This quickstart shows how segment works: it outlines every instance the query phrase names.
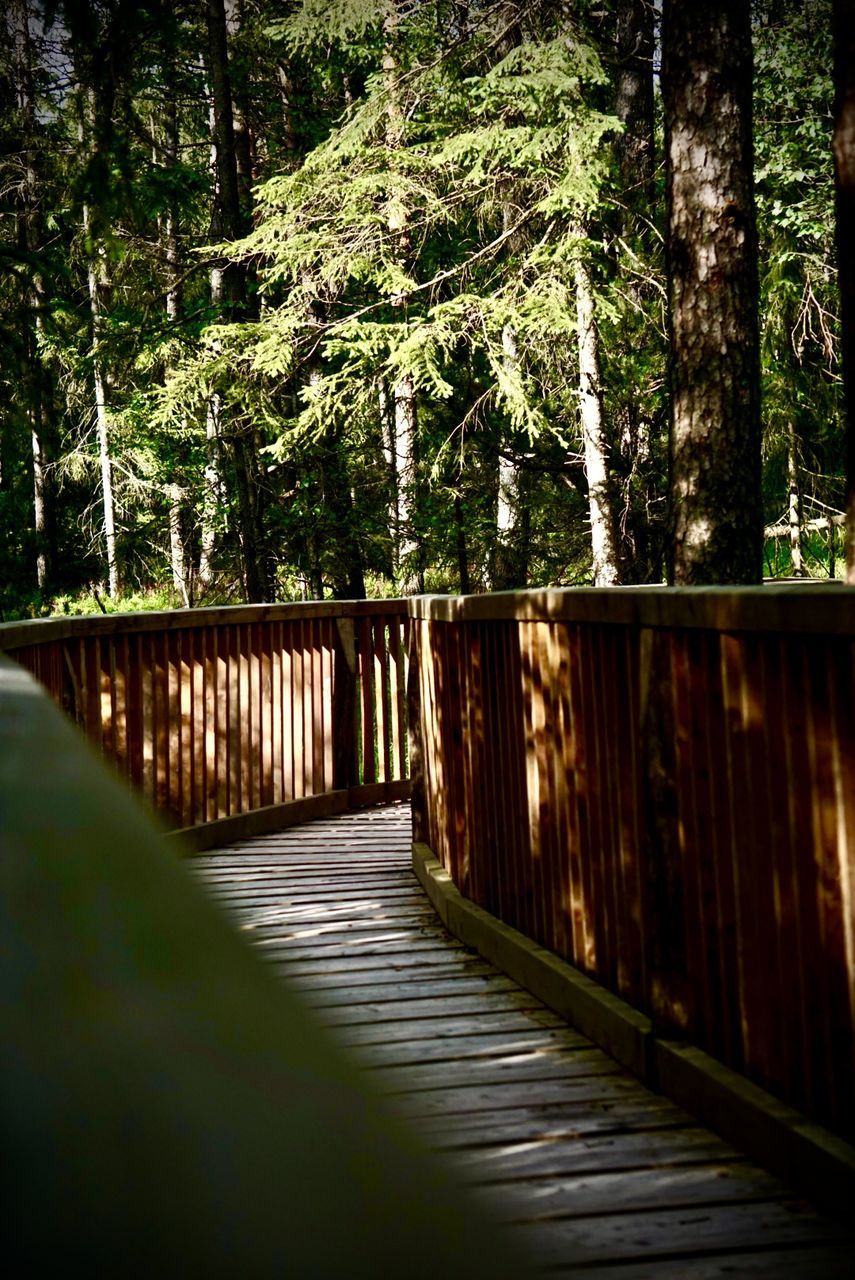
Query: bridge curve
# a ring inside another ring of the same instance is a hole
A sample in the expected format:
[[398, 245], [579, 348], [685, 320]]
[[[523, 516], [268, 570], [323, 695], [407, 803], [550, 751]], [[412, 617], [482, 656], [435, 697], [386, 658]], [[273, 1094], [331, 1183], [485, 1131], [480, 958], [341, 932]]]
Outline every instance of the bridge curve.
[[194, 871], [244, 935], [303, 999], [403, 1117], [477, 1189], [539, 1269], [603, 1277], [848, 1276], [852, 1257], [843, 1231], [666, 1099], [654, 1094], [532, 996], [446, 933], [412, 873], [409, 806], [398, 805], [328, 818], [227, 846], [194, 859]]

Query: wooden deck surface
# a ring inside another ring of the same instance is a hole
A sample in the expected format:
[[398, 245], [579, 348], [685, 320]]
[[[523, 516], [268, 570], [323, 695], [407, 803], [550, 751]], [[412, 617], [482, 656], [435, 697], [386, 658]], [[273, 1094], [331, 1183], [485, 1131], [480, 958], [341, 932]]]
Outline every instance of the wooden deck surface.
[[697, 1280], [720, 1276], [847, 1277], [855, 1270], [855, 1236], [828, 1220], [667, 1101], [650, 1092], [518, 986], [452, 939], [439, 923], [410, 870], [409, 812], [397, 806], [325, 820], [247, 841], [196, 859], [192, 864], [248, 937], [305, 998], [432, 1146], [452, 1159], [479, 1195], [490, 1199], [543, 1268], [611, 1280], [651, 1278]]

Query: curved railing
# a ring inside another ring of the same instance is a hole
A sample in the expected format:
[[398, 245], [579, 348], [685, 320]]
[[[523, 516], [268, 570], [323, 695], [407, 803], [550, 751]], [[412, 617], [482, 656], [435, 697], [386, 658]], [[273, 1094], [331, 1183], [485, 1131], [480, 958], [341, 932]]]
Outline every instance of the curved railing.
[[411, 603], [421, 696], [422, 775], [413, 779], [417, 836], [431, 847], [462, 893], [651, 1016], [657, 1033], [689, 1040], [813, 1118], [851, 1136], [855, 1131], [855, 593], [844, 589], [766, 587], [759, 589], [554, 591], [461, 598], [424, 597]]
[[346, 807], [405, 796], [412, 780], [416, 835], [436, 852], [461, 892], [650, 1016], [658, 1033], [686, 1039], [840, 1134], [855, 1135], [855, 594], [846, 588], [766, 587], [759, 589], [627, 589], [508, 593], [482, 597], [314, 603], [43, 621], [0, 626], [0, 648], [33, 673], [169, 826], [193, 829], [197, 848]]
[[0, 649], [33, 674], [84, 731], [91, 742], [171, 828], [208, 827], [210, 840], [230, 835], [249, 829], [248, 816], [254, 814], [254, 830], [283, 823], [287, 806], [292, 819], [310, 816], [345, 804], [396, 798], [407, 792], [405, 601], [390, 600], [270, 605], [46, 620], [0, 625]]

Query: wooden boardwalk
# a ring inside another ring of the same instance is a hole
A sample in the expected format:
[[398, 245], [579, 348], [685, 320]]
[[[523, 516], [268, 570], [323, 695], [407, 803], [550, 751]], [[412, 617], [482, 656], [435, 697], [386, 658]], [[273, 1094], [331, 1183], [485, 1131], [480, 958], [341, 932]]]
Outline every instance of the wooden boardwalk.
[[430, 1144], [454, 1162], [479, 1196], [489, 1199], [541, 1268], [608, 1280], [731, 1277], [832, 1277], [852, 1275], [855, 1236], [826, 1219], [666, 1100], [655, 1096], [517, 985], [452, 939], [438, 922], [410, 869], [409, 813], [403, 805], [320, 821], [255, 839], [195, 859], [193, 865], [245, 934], [306, 999]]

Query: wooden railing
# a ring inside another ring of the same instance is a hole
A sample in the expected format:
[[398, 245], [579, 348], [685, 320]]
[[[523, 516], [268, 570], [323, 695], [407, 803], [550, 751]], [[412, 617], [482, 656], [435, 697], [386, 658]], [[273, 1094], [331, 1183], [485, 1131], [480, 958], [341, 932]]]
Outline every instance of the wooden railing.
[[855, 594], [840, 589], [673, 590], [657, 589], [528, 593], [454, 599], [422, 597], [412, 605], [421, 700], [422, 776], [413, 780], [417, 837], [429, 844], [464, 894], [652, 1016], [657, 1031], [693, 1042], [822, 1123], [851, 1136], [855, 1129]]
[[[357, 803], [403, 797], [413, 771], [415, 835], [431, 846], [463, 893], [647, 1013], [664, 1035], [685, 1037], [817, 1120], [851, 1137], [855, 1129], [855, 595], [843, 589], [765, 588], [739, 591], [631, 589], [420, 599], [405, 601], [336, 602], [57, 620], [0, 626], [0, 648], [35, 675], [130, 784], [173, 828], [193, 828], [197, 847]], [[407, 745], [407, 720], [419, 730]]]
[[393, 600], [260, 606], [47, 620], [0, 626], [0, 649], [33, 674], [84, 731], [93, 744], [170, 827], [187, 829], [266, 810], [274, 823], [281, 805], [359, 789], [363, 800], [390, 799], [405, 793], [407, 776], [405, 602]]

